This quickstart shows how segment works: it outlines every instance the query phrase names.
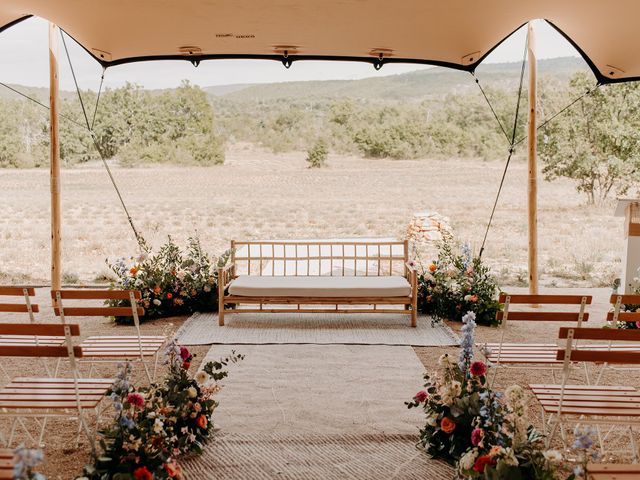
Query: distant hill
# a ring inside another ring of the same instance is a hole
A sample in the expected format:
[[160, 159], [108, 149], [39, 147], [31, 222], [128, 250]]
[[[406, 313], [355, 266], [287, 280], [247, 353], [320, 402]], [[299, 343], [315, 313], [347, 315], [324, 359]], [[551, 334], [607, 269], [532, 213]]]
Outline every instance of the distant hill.
[[[229, 101], [295, 99], [311, 99], [352, 98], [398, 100], [419, 100], [425, 98], [440, 97], [449, 93], [462, 92], [474, 87], [472, 78], [469, 73], [438, 67], [434, 67], [407, 73], [387, 76], [376, 76], [372, 66], [372, 77], [356, 80], [304, 81], [257, 84], [238, 84], [204, 87], [203, 89], [213, 98], [221, 98]], [[519, 62], [480, 65], [476, 74], [485, 85], [499, 87], [516, 86], [519, 78], [521, 66]], [[538, 67], [540, 77], [550, 76], [564, 81], [577, 71], [589, 71], [586, 64], [580, 57], [562, 57], [560, 58], [539, 60]], [[12, 85], [11, 86], [44, 102], [48, 101], [48, 88], [43, 88]], [[19, 98], [16, 94], [0, 86], [0, 98]], [[61, 98], [73, 98], [77, 94], [72, 91], [60, 91]]]
[[[341, 98], [346, 97], [368, 99], [403, 100], [418, 100], [423, 98], [438, 97], [451, 93], [464, 91], [475, 87], [471, 75], [465, 72], [438, 67], [401, 74], [352, 80], [308, 81], [219, 86], [204, 88], [210, 95], [230, 100], [270, 100], [300, 98], [313, 99]], [[485, 85], [500, 87], [517, 86], [521, 69], [520, 62], [481, 65], [478, 69], [477, 75]], [[560, 57], [562, 58], [539, 60], [538, 71], [541, 78], [548, 76], [561, 80], [565, 80], [578, 71], [588, 71], [588, 65], [579, 57]]]

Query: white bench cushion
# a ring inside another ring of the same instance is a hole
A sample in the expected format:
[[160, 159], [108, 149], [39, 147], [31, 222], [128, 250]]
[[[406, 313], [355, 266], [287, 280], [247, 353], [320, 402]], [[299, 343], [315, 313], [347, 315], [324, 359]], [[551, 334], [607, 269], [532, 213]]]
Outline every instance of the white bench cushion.
[[251, 276], [243, 275], [233, 280], [229, 288], [229, 294], [237, 296], [273, 297], [341, 297], [345, 298], [368, 297], [408, 297], [411, 293], [410, 283], [404, 277], [398, 276], [276, 276]]

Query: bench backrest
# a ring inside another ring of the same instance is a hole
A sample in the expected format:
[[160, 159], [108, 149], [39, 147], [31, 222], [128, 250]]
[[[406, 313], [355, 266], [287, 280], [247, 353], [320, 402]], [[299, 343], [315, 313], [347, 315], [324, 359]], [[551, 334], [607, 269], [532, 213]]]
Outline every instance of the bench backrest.
[[66, 357], [68, 356], [76, 358], [82, 357], [82, 351], [80, 347], [74, 347], [72, 344], [72, 337], [78, 337], [80, 333], [79, 325], [69, 324], [43, 324], [21, 323], [0, 323], [0, 335], [10, 335], [15, 337], [54, 336], [65, 337], [65, 341], [66, 345], [20, 345], [19, 343], [14, 345], [0, 345], [0, 357]]
[[[509, 321], [552, 321], [575, 322], [580, 326], [583, 321], [588, 321], [589, 314], [586, 310], [586, 306], [592, 303], [592, 295], [550, 295], [510, 294], [502, 292], [499, 297], [499, 302], [503, 304], [503, 310], [498, 312], [496, 318], [501, 321], [503, 326]], [[550, 310], [540, 311], [534, 308], [520, 311], [512, 311], [510, 307], [514, 305], [545, 305], [562, 306], [573, 309], [574, 311], [558, 310], [548, 311]]]
[[[566, 340], [565, 348], [558, 349], [557, 360], [564, 360], [567, 367], [570, 362], [590, 362], [620, 364], [640, 364], [640, 330], [615, 329], [609, 328], [574, 328], [562, 327], [559, 331], [559, 338]], [[587, 340], [637, 342], [638, 350], [608, 350], [600, 348], [590, 348], [590, 344], [582, 342], [578, 345], [578, 340]]]
[[626, 310], [631, 305], [640, 307], [640, 295], [633, 295], [611, 294], [610, 301], [614, 310], [607, 313], [607, 321], [614, 322], [614, 324], [618, 322], [635, 323], [640, 322], [640, 312], [636, 312], [635, 308], [631, 311]]
[[[35, 289], [32, 287], [4, 286], [0, 286], [0, 298], [0, 312], [11, 313], [28, 313], [31, 322], [35, 321], [33, 314], [39, 312], [39, 306], [31, 302], [31, 297], [35, 296]], [[20, 301], [8, 303], [4, 303], [4, 297], [18, 297]]]
[[235, 275], [296, 276], [365, 276], [406, 275], [405, 264], [408, 260], [408, 241], [387, 240], [320, 241], [304, 240], [306, 241], [231, 241], [232, 261], [236, 266]]

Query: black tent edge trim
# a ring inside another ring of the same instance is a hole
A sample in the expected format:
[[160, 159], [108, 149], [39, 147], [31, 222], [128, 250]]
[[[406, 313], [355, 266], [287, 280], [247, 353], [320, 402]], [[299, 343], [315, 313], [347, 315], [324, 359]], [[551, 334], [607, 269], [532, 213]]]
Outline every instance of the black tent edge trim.
[[28, 19], [33, 17], [33, 15], [26, 15], [24, 16], [19, 18], [9, 23], [2, 26], [0, 26], [0, 33], [24, 21]]
[[[313, 55], [289, 55], [288, 57], [292, 62], [299, 61], [337, 61], [369, 63], [373, 65], [380, 64], [412, 64], [437, 66], [474, 73], [477, 68], [493, 51], [518, 30], [529, 22], [525, 22], [519, 26], [499, 41], [475, 62], [467, 65], [435, 60], [389, 57], [381, 59], [373, 57], [347, 56]], [[179, 55], [162, 55], [127, 57], [112, 61], [106, 61], [101, 59], [65, 31], [65, 34], [71, 38], [105, 69], [110, 67], [137, 62], [165, 60], [185, 60], [196, 65], [205, 60], [228, 60], [233, 59], [282, 61], [282, 55], [225, 54], [215, 54], [191, 56]], [[563, 31], [550, 20], [543, 19], [573, 46], [587, 64], [596, 78], [597, 82], [602, 85], [635, 81], [640, 81], [640, 76], [617, 78], [611, 78], [604, 75], [586, 53]], [[0, 27], [0, 33], [23, 21], [33, 17], [33, 15], [26, 15]]]

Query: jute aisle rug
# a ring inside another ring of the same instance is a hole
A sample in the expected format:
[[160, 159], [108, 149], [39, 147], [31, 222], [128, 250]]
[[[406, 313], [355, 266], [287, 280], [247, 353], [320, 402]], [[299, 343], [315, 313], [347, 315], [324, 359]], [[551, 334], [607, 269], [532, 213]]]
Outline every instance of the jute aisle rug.
[[391, 479], [450, 480], [454, 473], [448, 465], [430, 459], [415, 447], [419, 426], [425, 419], [421, 411], [407, 409], [403, 402], [411, 398], [421, 386], [424, 370], [411, 347], [334, 345], [238, 345], [234, 346], [214, 346], [205, 359], [216, 359], [229, 353], [232, 349], [247, 355], [245, 361], [231, 367], [230, 375], [218, 397], [220, 405], [214, 417], [220, 431], [206, 447], [203, 455], [184, 462], [186, 477], [192, 480], [213, 479], [301, 479], [346, 480]]
[[184, 345], [237, 344], [341, 344], [374, 345], [445, 346], [458, 345], [458, 338], [447, 326], [438, 324], [433, 325], [429, 317], [419, 316], [417, 328], [410, 327], [408, 315], [388, 314], [331, 314], [289, 313], [281, 314], [263, 313], [235, 315], [231, 314], [225, 315], [225, 327], [219, 327], [216, 313], [196, 313], [186, 321], [178, 333], [177, 341]]

